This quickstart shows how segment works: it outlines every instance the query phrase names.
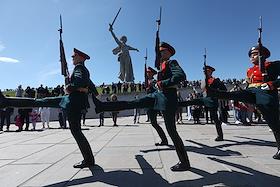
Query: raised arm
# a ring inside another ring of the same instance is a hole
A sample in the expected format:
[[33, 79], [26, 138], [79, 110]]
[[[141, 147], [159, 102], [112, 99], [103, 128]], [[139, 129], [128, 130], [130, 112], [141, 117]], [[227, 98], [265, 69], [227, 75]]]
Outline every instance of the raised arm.
[[113, 31], [113, 28], [110, 24], [109, 30], [111, 33], [114, 39], [119, 46], [121, 46], [122, 45], [119, 39], [118, 39]]

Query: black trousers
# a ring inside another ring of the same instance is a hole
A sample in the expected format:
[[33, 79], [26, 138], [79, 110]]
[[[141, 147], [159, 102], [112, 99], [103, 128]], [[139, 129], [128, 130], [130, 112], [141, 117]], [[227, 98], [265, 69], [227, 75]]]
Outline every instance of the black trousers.
[[158, 111], [157, 110], [149, 109], [147, 110], [147, 114], [149, 117], [151, 124], [155, 130], [156, 130], [158, 134], [161, 139], [161, 142], [165, 142], [167, 143], [168, 141], [166, 136], [162, 128], [158, 125], [157, 120], [157, 115]]
[[[217, 105], [217, 101], [211, 98], [212, 102], [210, 103], [214, 103], [213, 106], [214, 107], [207, 107], [210, 112], [210, 116], [213, 121], [214, 121], [216, 129], [218, 136], [219, 137], [223, 138], [223, 133], [221, 124], [222, 124], [218, 117], [217, 111], [218, 111]], [[208, 105], [205, 103], [210, 101], [208, 97], [206, 101], [205, 98], [197, 98], [199, 99], [194, 99], [192, 100], [179, 102], [179, 106], [186, 107], [186, 106], [195, 105], [201, 106], [202, 105]]]
[[239, 101], [246, 103], [252, 104], [256, 104], [256, 107], [259, 109], [267, 123], [270, 128], [275, 132], [280, 133], [279, 114], [279, 101], [278, 97], [277, 92], [272, 92], [270, 93], [274, 101], [269, 103], [274, 103], [272, 104], [257, 104], [256, 101], [256, 94], [258, 94], [259, 93], [254, 93], [249, 90], [242, 90], [240, 91], [227, 92], [223, 91], [215, 91], [212, 95], [220, 99]]
[[177, 94], [176, 90], [171, 90], [173, 91], [165, 92], [164, 93], [164, 94], [167, 99], [166, 109], [167, 110], [163, 111], [163, 115], [165, 123], [166, 128], [168, 133], [172, 140], [178, 156], [181, 163], [188, 164], [189, 166], [189, 162], [186, 150], [185, 149], [183, 142], [177, 131], [176, 127], [175, 116], [178, 105], [177, 98]]
[[76, 141], [81, 152], [85, 162], [89, 162], [90, 163], [94, 162], [94, 157], [89, 143], [86, 138], [82, 132], [81, 127], [81, 114], [82, 116], [81, 110], [73, 109], [70, 108], [68, 112], [67, 110], [67, 114], [70, 130], [73, 136]]
[[211, 119], [213, 119], [213, 120], [215, 124], [216, 129], [218, 137], [224, 138], [223, 137], [222, 125], [221, 127], [222, 123], [219, 119], [218, 116], [218, 108], [214, 107], [213, 108], [209, 108]]
[[9, 129], [10, 123], [10, 121], [11, 113], [7, 111], [2, 111], [1, 110], [0, 115], [1, 120], [0, 129], [3, 129], [3, 127], [6, 120], [7, 129]]
[[[175, 115], [177, 107], [177, 91], [175, 89], [168, 91], [164, 92], [164, 94], [167, 100], [166, 106], [166, 110], [164, 112], [163, 110], [163, 115], [167, 131], [172, 140], [178, 156], [180, 161], [181, 162], [185, 164], [189, 165], [189, 162], [186, 150], [185, 149], [183, 142], [178, 133], [176, 129], [175, 120]], [[142, 98], [130, 101], [124, 101], [104, 102], [102, 103], [102, 107], [103, 111], [117, 111], [129, 109], [140, 108], [148, 108], [152, 109], [154, 106], [155, 102], [155, 98], [149, 97], [144, 97]]]

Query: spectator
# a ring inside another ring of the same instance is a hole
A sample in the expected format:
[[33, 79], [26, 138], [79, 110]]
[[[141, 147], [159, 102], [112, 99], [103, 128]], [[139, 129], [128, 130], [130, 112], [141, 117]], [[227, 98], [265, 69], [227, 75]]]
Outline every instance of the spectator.
[[41, 107], [40, 106], [39, 111], [41, 118], [43, 129], [45, 129], [45, 123], [46, 123], [48, 128], [50, 128], [49, 124], [50, 112], [50, 108], [48, 107]]
[[[116, 111], [112, 112], [112, 114], [113, 126], [115, 127], [119, 126], [117, 124], [117, 116], [119, 112], [117, 111]], [[116, 94], [112, 94], [111, 97], [111, 101], [113, 102], [118, 101], [117, 95]]]
[[31, 130], [35, 131], [36, 129], [36, 122], [39, 120], [40, 116], [39, 112], [35, 109], [33, 108], [32, 112], [30, 114], [31, 120], [33, 127], [33, 129]]

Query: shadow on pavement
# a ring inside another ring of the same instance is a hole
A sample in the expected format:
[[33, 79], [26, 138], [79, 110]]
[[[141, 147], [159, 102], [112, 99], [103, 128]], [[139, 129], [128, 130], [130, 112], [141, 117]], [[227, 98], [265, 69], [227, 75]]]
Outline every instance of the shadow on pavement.
[[141, 174], [131, 170], [126, 171], [122, 170], [111, 171], [105, 172], [102, 167], [101, 167], [97, 165], [92, 169], [91, 168], [92, 176], [71, 180], [73, 181], [64, 181], [46, 186], [46, 187], [69, 186], [79, 186], [80, 184], [84, 184], [97, 182], [101, 182], [110, 185], [112, 185], [120, 187], [135, 187], [140, 186], [138, 187], [147, 186], [158, 186], [162, 187], [169, 186], [171, 185], [159, 174], [155, 172], [155, 171], [149, 163], [144, 159], [142, 155], [136, 155], [135, 157], [139, 164], [141, 168], [143, 173]]

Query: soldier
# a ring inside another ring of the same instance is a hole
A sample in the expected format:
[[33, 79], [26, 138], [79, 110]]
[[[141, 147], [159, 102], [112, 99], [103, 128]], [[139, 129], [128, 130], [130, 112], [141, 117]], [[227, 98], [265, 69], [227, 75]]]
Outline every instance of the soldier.
[[163, 115], [165, 123], [166, 128], [173, 142], [178, 156], [180, 161], [175, 165], [171, 167], [171, 171], [185, 171], [191, 169], [187, 154], [183, 142], [178, 133], [176, 129], [175, 120], [175, 114], [177, 107], [177, 85], [182, 81], [186, 79], [186, 75], [176, 60], [170, 60], [170, 57], [175, 54], [175, 49], [167, 43], [163, 42], [160, 44], [161, 62], [161, 70], [158, 75], [156, 86], [159, 90], [150, 94], [149, 94], [142, 98], [136, 100], [130, 101], [106, 102], [101, 102], [95, 98], [92, 98], [96, 106], [96, 112], [98, 113], [104, 111], [121, 110], [137, 108], [151, 108], [163, 111]]
[[74, 47], [74, 52], [72, 56], [74, 68], [73, 72], [70, 78], [70, 83], [66, 86], [66, 90], [69, 94], [69, 103], [67, 103], [67, 113], [69, 124], [70, 130], [78, 145], [83, 156], [84, 160], [78, 163], [73, 166], [75, 168], [81, 168], [90, 167], [94, 166], [95, 162], [93, 154], [89, 143], [86, 138], [82, 132], [81, 127], [81, 119], [82, 111], [89, 108], [88, 97], [88, 91], [89, 87], [94, 87], [90, 78], [90, 74], [84, 63], [85, 61], [91, 59], [88, 55], [82, 52], [75, 48]]
[[[207, 95], [206, 96], [206, 97], [195, 99], [187, 101], [183, 101], [179, 102], [179, 106], [183, 106], [198, 105], [203, 105], [209, 109], [211, 118], [215, 123], [217, 134], [217, 138], [216, 136], [215, 141], [223, 141], [223, 134], [221, 124], [223, 123], [219, 120], [218, 116], [217, 111], [218, 113], [218, 101], [216, 98], [212, 98]], [[216, 69], [210, 66], [205, 66], [206, 70], [206, 74], [208, 87], [209, 88], [220, 90], [226, 90], [226, 89], [225, 85], [221, 82], [219, 78], [214, 78], [212, 75], [215, 70]], [[206, 85], [205, 81], [201, 83], [202, 90], [207, 91], [205, 85]]]
[[0, 108], [4, 108], [8, 106], [15, 107], [53, 107], [58, 108], [60, 107], [66, 110], [67, 115], [71, 132], [77, 143], [80, 149], [83, 156], [84, 160], [78, 163], [73, 166], [75, 168], [81, 168], [90, 167], [94, 166], [95, 162], [93, 154], [89, 143], [84, 135], [81, 130], [81, 118], [82, 110], [89, 108], [88, 96], [88, 92], [93, 92], [92, 96], [95, 97], [98, 93], [94, 85], [90, 79], [90, 75], [87, 69], [84, 64], [85, 60], [91, 59], [88, 55], [74, 48], [74, 54], [72, 55], [73, 63], [75, 67], [72, 74], [70, 78], [70, 83], [65, 87], [69, 95], [54, 97], [48, 97], [43, 99], [21, 98], [8, 98], [4, 97], [2, 93], [0, 93]]
[[[215, 98], [211, 98], [213, 101], [214, 102], [214, 106], [207, 109], [211, 112], [210, 113], [211, 119], [214, 121], [217, 133], [217, 138], [214, 140], [217, 141], [223, 141], [223, 133], [221, 124], [222, 124], [218, 117], [218, 100]], [[212, 75], [215, 70], [216, 69], [210, 66], [205, 66], [207, 75], [208, 86], [211, 88], [221, 90], [227, 90], [223, 82], [221, 82], [219, 78], [216, 78], [212, 76]], [[203, 88], [201, 88], [205, 91], [207, 91], [205, 87]]]
[[[157, 115], [158, 111], [151, 108], [148, 108], [147, 112], [148, 118], [148, 120], [149, 118], [153, 127], [154, 127], [161, 139], [161, 142], [154, 144], [157, 146], [168, 145], [168, 141], [166, 136], [162, 128], [158, 125], [157, 120]], [[156, 82], [156, 81], [153, 76], [157, 74], [157, 71], [150, 67], [148, 67], [146, 71], [147, 77], [147, 89], [146, 87], [147, 94], [149, 94], [155, 92], [156, 90], [155, 86]]]
[[[254, 46], [249, 50], [248, 54], [253, 66], [247, 70], [247, 74], [248, 88], [244, 90], [229, 92], [222, 91], [211, 89], [210, 88], [208, 92], [211, 96], [223, 99], [239, 101], [252, 104], [256, 104], [257, 107], [261, 112], [268, 125], [272, 130], [275, 137], [278, 150], [272, 158], [280, 160], [280, 136], [279, 113], [279, 106], [278, 91], [277, 89], [280, 85], [280, 79], [277, 78], [280, 74], [280, 61], [269, 61], [266, 59], [270, 57], [270, 52], [264, 45], [260, 50], [259, 46]], [[264, 59], [260, 59], [264, 64], [265, 72], [267, 72], [267, 75], [261, 72], [259, 66], [259, 59], [260, 55]]]

